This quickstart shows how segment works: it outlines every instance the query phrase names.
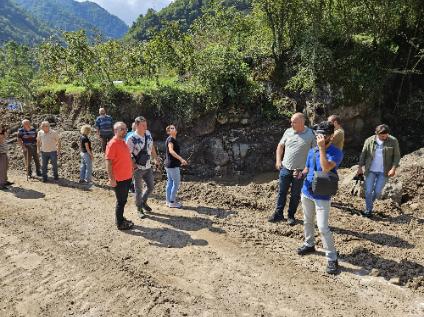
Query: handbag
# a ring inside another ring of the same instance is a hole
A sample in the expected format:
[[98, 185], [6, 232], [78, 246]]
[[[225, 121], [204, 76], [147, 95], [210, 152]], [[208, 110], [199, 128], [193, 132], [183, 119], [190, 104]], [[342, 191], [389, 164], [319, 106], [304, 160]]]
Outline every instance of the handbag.
[[337, 193], [338, 187], [339, 178], [337, 174], [331, 171], [327, 172], [321, 171], [317, 171], [316, 158], [316, 152], [314, 152], [314, 175], [312, 183], [312, 193], [315, 195], [328, 196], [332, 196]]
[[147, 136], [145, 136], [145, 140], [144, 145], [140, 150], [137, 155], [134, 155], [133, 153], [135, 160], [136, 164], [140, 166], [146, 166], [148, 161], [150, 160], [150, 156], [147, 151]]

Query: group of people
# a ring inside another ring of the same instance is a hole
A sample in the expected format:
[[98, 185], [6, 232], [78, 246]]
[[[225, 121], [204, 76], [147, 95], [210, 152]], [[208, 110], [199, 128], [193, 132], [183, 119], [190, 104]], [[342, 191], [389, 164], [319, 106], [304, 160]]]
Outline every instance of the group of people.
[[[305, 126], [305, 116], [301, 113], [295, 113], [291, 118], [291, 127], [285, 131], [276, 149], [275, 166], [279, 172], [279, 188], [275, 211], [269, 218], [269, 222], [278, 222], [286, 220], [283, 213], [290, 188], [290, 200], [287, 212], [287, 223], [292, 226], [296, 224], [295, 213], [301, 201], [304, 217], [304, 243], [297, 251], [300, 256], [315, 252], [315, 219], [321, 235], [328, 262], [326, 271], [331, 274], [338, 273], [338, 259], [331, 231], [328, 224], [331, 195], [317, 195], [312, 189], [316, 172], [335, 173], [343, 159], [344, 133], [339, 115], [331, 115], [328, 119], [311, 128]], [[116, 197], [115, 215], [116, 225], [119, 230], [129, 230], [135, 224], [124, 217], [124, 210], [130, 189], [133, 185], [137, 210], [140, 219], [153, 210], [148, 204], [148, 199], [154, 188], [154, 176], [151, 163], [159, 165], [160, 161], [155, 148], [152, 135], [147, 127], [147, 120], [141, 116], [135, 118], [129, 133], [125, 122], [113, 122], [112, 117], [106, 114], [105, 108], [101, 108], [95, 123], [97, 134], [101, 140], [102, 149], [105, 153], [106, 168], [110, 185], [114, 190]], [[375, 134], [366, 139], [360, 156], [357, 175], [365, 178], [365, 208], [361, 215], [371, 217], [373, 213], [373, 203], [381, 194], [388, 177], [394, 176], [400, 160], [399, 142], [391, 135], [387, 125], [381, 124], [376, 127]], [[47, 182], [47, 165], [51, 162], [54, 180], [58, 178], [57, 160], [60, 156], [60, 139], [58, 133], [50, 128], [49, 122], [43, 120], [38, 133], [28, 120], [22, 120], [22, 127], [18, 131], [18, 144], [22, 147], [27, 175], [32, 176], [31, 160], [35, 162], [36, 174]], [[170, 125], [165, 128], [168, 135], [165, 144], [165, 165], [167, 180], [165, 191], [166, 205], [171, 208], [182, 208], [176, 197], [181, 181], [180, 166], [189, 164], [181, 155], [175, 125]], [[91, 184], [93, 153], [90, 139], [91, 125], [83, 125], [80, 131], [80, 183]], [[3, 127], [0, 131], [0, 190], [12, 184], [7, 178], [8, 159], [6, 142], [7, 130]], [[43, 162], [40, 167], [39, 154]]]
[[[287, 212], [287, 223], [292, 226], [296, 224], [295, 215], [299, 202], [301, 202], [304, 216], [304, 244], [296, 251], [300, 256], [315, 252], [315, 219], [320, 233], [328, 262], [326, 271], [330, 274], [336, 274], [338, 270], [337, 254], [332, 235], [328, 222], [329, 218], [331, 195], [319, 195], [313, 192], [313, 184], [316, 173], [322, 171], [326, 173], [331, 172], [337, 174], [337, 170], [343, 158], [344, 133], [339, 116], [335, 115], [330, 116], [327, 121], [321, 122], [312, 129], [305, 126], [305, 116], [301, 113], [296, 113], [291, 118], [291, 128], [286, 130], [276, 149], [276, 167], [279, 171], [279, 190], [275, 210], [269, 218], [269, 222], [277, 222], [285, 220], [283, 210], [285, 206], [289, 188], [291, 188], [289, 205]], [[399, 144], [396, 138], [390, 135], [389, 126], [382, 124], [376, 127], [374, 135], [366, 139], [360, 156], [357, 175], [363, 177], [365, 174], [365, 194], [366, 206], [361, 215], [367, 217], [372, 217], [374, 202], [381, 194], [388, 177], [394, 176], [400, 160]]]
[[[160, 161], [155, 148], [152, 135], [147, 128], [147, 121], [144, 117], [140, 116], [134, 119], [132, 126], [132, 130], [129, 134], [125, 122], [116, 122], [113, 126], [114, 136], [107, 144], [105, 151], [106, 167], [108, 174], [110, 186], [114, 188], [117, 202], [115, 207], [116, 225], [119, 230], [127, 230], [133, 227], [134, 223], [124, 217], [124, 210], [132, 182], [134, 184], [135, 198], [135, 203], [139, 217], [144, 218], [152, 209], [148, 204], [148, 199], [154, 188], [154, 176], [152, 168], [152, 160], [156, 165], [160, 165]], [[186, 160], [181, 157], [180, 151], [180, 147], [177, 141], [177, 130], [174, 125], [170, 125], [166, 127], [168, 137], [165, 143], [166, 146], [164, 163], [167, 175], [166, 196], [166, 205], [171, 208], [181, 208], [182, 206], [177, 200], [177, 194], [181, 179], [180, 172], [180, 166], [188, 164]]]

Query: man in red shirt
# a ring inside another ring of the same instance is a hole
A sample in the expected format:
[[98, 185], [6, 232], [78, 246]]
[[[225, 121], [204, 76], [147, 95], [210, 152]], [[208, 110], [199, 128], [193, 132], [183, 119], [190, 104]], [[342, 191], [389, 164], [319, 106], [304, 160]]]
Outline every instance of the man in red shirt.
[[115, 210], [116, 214], [116, 225], [119, 230], [128, 230], [132, 228], [134, 224], [130, 220], [125, 219], [123, 215], [133, 174], [131, 154], [127, 145], [125, 142], [125, 136], [127, 132], [127, 127], [125, 123], [121, 122], [114, 123], [114, 136], [107, 145], [105, 154], [107, 171], [108, 173], [110, 186], [114, 188], [117, 201]]

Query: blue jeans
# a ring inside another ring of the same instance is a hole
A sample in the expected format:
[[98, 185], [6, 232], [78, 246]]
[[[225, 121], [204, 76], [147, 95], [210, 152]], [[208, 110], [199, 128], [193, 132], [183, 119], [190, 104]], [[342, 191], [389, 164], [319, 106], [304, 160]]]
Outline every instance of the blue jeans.
[[373, 204], [376, 199], [379, 198], [386, 182], [387, 178], [382, 172], [375, 172], [369, 171], [369, 172], [366, 177], [365, 182], [365, 192], [366, 208], [367, 212], [372, 212], [373, 208]]
[[178, 167], [174, 167], [176, 168], [165, 168], [166, 170], [167, 175], [166, 194], [166, 201], [169, 202], [175, 202], [176, 200], [177, 192], [179, 188], [181, 179], [180, 172], [180, 168]]
[[91, 182], [92, 178], [92, 161], [90, 156], [89, 153], [85, 152], [81, 152], [80, 155], [81, 159], [80, 172], [80, 180], [84, 180], [87, 182]]
[[56, 180], [58, 178], [58, 174], [57, 155], [57, 151], [52, 151], [54, 152], [41, 152], [42, 164], [42, 176], [43, 180], [47, 180], [47, 167], [50, 159], [50, 161], [52, 166], [53, 174], [53, 175]]
[[301, 191], [303, 184], [303, 178], [299, 179], [293, 177], [293, 171], [289, 170], [283, 166], [280, 170], [279, 179], [279, 191], [277, 200], [276, 211], [282, 213], [286, 203], [286, 198], [291, 185], [291, 194], [289, 206], [288, 211], [288, 216], [289, 218], [293, 217], [296, 212], [297, 208], [299, 204]]

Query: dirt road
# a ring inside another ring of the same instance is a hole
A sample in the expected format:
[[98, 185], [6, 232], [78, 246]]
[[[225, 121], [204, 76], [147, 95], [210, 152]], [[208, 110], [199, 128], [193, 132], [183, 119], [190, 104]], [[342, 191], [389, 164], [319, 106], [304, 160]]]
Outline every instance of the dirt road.
[[[293, 229], [287, 229], [286, 224], [267, 224], [265, 215], [247, 210], [230, 210], [186, 200], [184, 210], [167, 209], [160, 200], [153, 200], [151, 204], [154, 210], [147, 219], [137, 219], [132, 198], [125, 214], [137, 224], [131, 232], [121, 232], [115, 229], [113, 212], [114, 198], [112, 191], [98, 187], [88, 191], [76, 188], [72, 182], [60, 180], [59, 184], [43, 183], [36, 180], [27, 181], [16, 173], [11, 177], [16, 183], [10, 191], [0, 191], [0, 316], [277, 316], [424, 316], [424, 296], [420, 289], [402, 286], [381, 276], [374, 276], [360, 264], [352, 260], [355, 251], [341, 261], [342, 273], [335, 277], [324, 274], [325, 261], [322, 252], [303, 258], [296, 256], [295, 251], [302, 239], [302, 227], [300, 223]], [[422, 236], [416, 235], [413, 241], [402, 237], [411, 246], [407, 248], [391, 245], [378, 247], [406, 253], [410, 262], [422, 268]], [[354, 235], [339, 227], [336, 242], [339, 246], [352, 240], [360, 244], [378, 244], [378, 241]], [[340, 212], [336, 217], [349, 217]], [[347, 249], [341, 249], [342, 255], [347, 253]]]

